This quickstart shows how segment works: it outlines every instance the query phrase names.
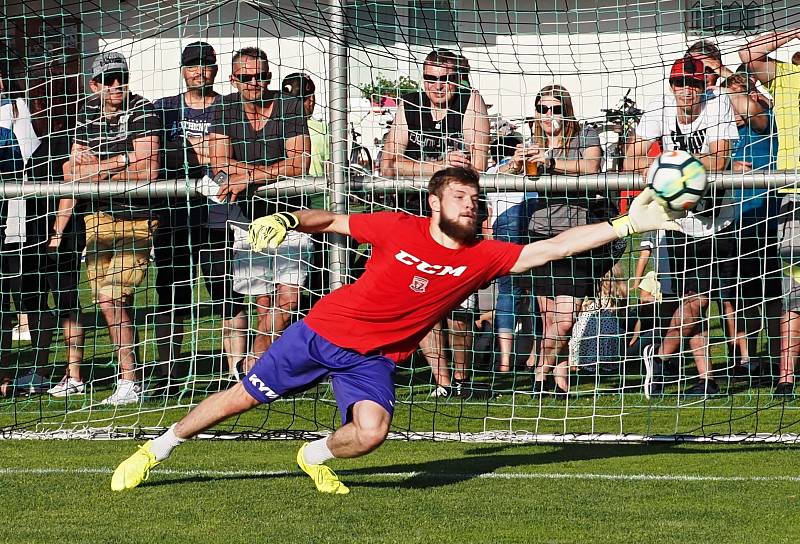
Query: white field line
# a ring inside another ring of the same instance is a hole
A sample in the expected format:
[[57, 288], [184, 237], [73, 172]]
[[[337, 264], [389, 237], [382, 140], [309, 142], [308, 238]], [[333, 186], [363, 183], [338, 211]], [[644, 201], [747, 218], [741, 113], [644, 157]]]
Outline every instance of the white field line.
[[[781, 475], [771, 476], [726, 476], [663, 474], [614, 474], [592, 473], [537, 473], [515, 472], [477, 473], [437, 473], [415, 471], [407, 472], [378, 472], [370, 473], [342, 470], [336, 472], [351, 479], [377, 478], [401, 480], [415, 478], [434, 480], [488, 479], [507, 480], [593, 480], [616, 481], [712, 482], [791, 482], [800, 483], [800, 476]], [[153, 473], [190, 477], [293, 477], [303, 475], [298, 471], [279, 470], [273, 471], [223, 470], [185, 470], [157, 468]], [[114, 471], [110, 468], [20, 468], [0, 468], [0, 475], [12, 476], [17, 475], [84, 475], [88, 474], [109, 475]]]

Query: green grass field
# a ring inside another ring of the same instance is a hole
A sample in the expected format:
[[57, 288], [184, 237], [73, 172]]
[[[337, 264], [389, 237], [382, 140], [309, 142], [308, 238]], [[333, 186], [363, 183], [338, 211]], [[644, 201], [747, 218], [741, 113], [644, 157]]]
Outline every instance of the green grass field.
[[551, 542], [568, 543], [676, 542], [795, 543], [800, 537], [797, 514], [800, 509], [800, 460], [797, 449], [765, 445], [513, 445], [390, 441], [368, 457], [332, 462], [352, 491], [348, 496], [325, 496], [316, 491], [311, 480], [297, 469], [293, 461], [299, 441], [193, 441], [181, 447], [140, 488], [119, 494], [109, 491], [112, 468], [135, 449], [132, 441], [0, 441], [4, 525], [0, 541], [9, 543], [58, 542], [176, 542], [229, 543], [233, 542], [330, 543], [354, 542], [441, 543]]
[[[111, 470], [135, 449], [136, 441], [0, 440], [0, 487], [5, 525], [0, 531], [0, 542], [204, 542], [414, 542], [429, 543], [562, 542], [566, 543], [669, 542], [796, 542], [800, 536], [796, 515], [800, 508], [800, 462], [797, 445], [751, 444], [580, 444], [538, 445], [392, 440], [366, 458], [331, 463], [352, 490], [349, 496], [322, 496], [293, 463], [300, 442], [285, 440], [206, 440], [187, 443], [165, 464], [156, 468], [145, 486], [124, 494], [109, 491]], [[490, 400], [432, 400], [430, 370], [419, 358], [400, 369], [393, 431], [403, 435], [461, 436], [486, 430], [547, 433], [592, 433], [711, 436], [800, 434], [800, 402], [772, 399], [770, 383], [720, 381], [726, 396], [702, 402], [677, 395], [686, 383], [668, 386], [664, 397], [647, 400], [642, 395], [640, 370], [634, 367], [604, 376], [576, 376], [570, 399], [536, 398], [516, 392], [530, 389], [528, 372], [499, 376], [485, 364], [473, 370], [475, 381], [502, 394]], [[0, 400], [0, 438], [14, 432], [96, 429], [125, 433], [157, 432], [182, 416], [214, 388], [214, 377], [219, 378], [219, 320], [202, 312], [189, 327], [196, 332], [184, 345], [190, 356], [177, 364], [178, 374], [191, 374], [178, 398], [149, 398], [139, 406], [111, 409], [97, 403], [110, 393], [115, 371], [107, 331], [83, 291], [84, 322], [87, 327], [85, 379], [92, 382], [89, 396], [69, 401], [39, 396]], [[339, 426], [339, 415], [329, 386], [322, 385], [300, 398], [260, 408], [218, 426], [219, 432], [296, 435], [329, 431]], [[141, 361], [146, 368], [156, 358], [152, 339], [153, 274], [136, 298]], [[33, 362], [34, 346], [19, 344], [10, 365], [25, 368]], [[57, 378], [64, 365], [64, 350], [57, 344], [48, 361]], [[723, 341], [711, 350], [718, 367], [725, 362]], [[722, 334], [714, 318], [710, 337], [719, 340]], [[197, 301], [205, 301], [205, 290], [197, 289]]]

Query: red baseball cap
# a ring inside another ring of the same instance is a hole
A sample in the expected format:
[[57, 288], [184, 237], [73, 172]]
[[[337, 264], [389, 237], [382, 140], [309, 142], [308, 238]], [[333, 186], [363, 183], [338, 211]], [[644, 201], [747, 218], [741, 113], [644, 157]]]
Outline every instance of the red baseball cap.
[[669, 79], [690, 79], [705, 84], [705, 66], [703, 62], [691, 56], [686, 56], [676, 60], [673, 64], [670, 73]]

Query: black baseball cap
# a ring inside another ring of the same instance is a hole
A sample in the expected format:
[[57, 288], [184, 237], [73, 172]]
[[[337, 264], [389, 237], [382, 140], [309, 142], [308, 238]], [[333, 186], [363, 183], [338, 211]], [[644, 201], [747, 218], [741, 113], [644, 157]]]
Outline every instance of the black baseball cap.
[[184, 49], [181, 56], [181, 66], [212, 66], [216, 65], [216, 54], [214, 49], [209, 43], [199, 41], [188, 44]]
[[312, 79], [307, 75], [303, 73], [293, 73], [284, 78], [281, 85], [283, 92], [291, 96], [298, 97], [303, 99], [315, 95], [315, 85]]

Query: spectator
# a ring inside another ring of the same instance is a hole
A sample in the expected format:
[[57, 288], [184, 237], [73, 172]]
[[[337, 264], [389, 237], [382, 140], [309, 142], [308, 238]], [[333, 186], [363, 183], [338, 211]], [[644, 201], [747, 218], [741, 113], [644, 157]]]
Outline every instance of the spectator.
[[[797, 171], [800, 166], [800, 156], [797, 152], [799, 123], [797, 113], [797, 98], [800, 93], [800, 66], [790, 63], [782, 62], [769, 58], [770, 54], [800, 36], [800, 31], [796, 30], [768, 32], [754, 39], [740, 49], [739, 56], [747, 66], [747, 70], [766, 86], [773, 99], [775, 120], [778, 131], [778, 151], [776, 165], [778, 170]], [[795, 189], [786, 189], [780, 205], [779, 229], [781, 257], [789, 263], [789, 271], [784, 280], [784, 312], [781, 319], [781, 358], [775, 394], [781, 396], [792, 396], [794, 392], [794, 372], [795, 362], [800, 352], [800, 283], [792, 272], [795, 262], [795, 257], [800, 251], [800, 244], [796, 240], [793, 229], [795, 225], [794, 217], [798, 203], [798, 196]]]
[[[732, 224], [732, 206], [715, 207], [712, 199], [708, 199], [686, 218], [679, 221], [684, 233], [670, 232], [667, 236], [667, 245], [675, 265], [672, 270], [687, 272], [678, 275], [676, 292], [681, 299], [679, 307], [674, 314], [663, 342], [657, 350], [652, 345], [645, 348], [645, 395], [661, 393], [663, 386], [663, 365], [680, 349], [683, 337], [689, 337], [699, 376], [698, 382], [684, 392], [693, 395], [717, 394], [719, 389], [711, 374], [712, 368], [705, 351], [708, 345], [707, 331], [702, 326], [703, 314], [708, 305], [712, 279], [717, 273], [713, 266], [717, 259], [729, 258], [733, 255], [729, 244], [720, 244], [711, 236]], [[688, 55], [675, 61], [671, 69], [669, 81], [670, 91], [661, 99], [649, 105], [636, 130], [636, 139], [628, 148], [625, 161], [626, 169], [645, 172], [653, 158], [647, 157], [647, 151], [654, 141], [660, 141], [663, 151], [680, 149], [694, 154], [710, 172], [726, 169], [732, 142], [738, 139], [733, 109], [729, 98], [724, 93], [711, 98], [702, 99], [706, 89], [706, 78], [702, 62]]]
[[306, 117], [311, 141], [311, 156], [308, 174], [314, 177], [325, 177], [330, 168], [331, 153], [330, 148], [330, 140], [326, 124], [313, 118], [316, 103], [315, 92], [316, 88], [314, 82], [308, 75], [300, 73], [292, 73], [284, 78], [281, 85], [281, 89], [287, 95], [302, 99], [303, 109]]
[[[200, 198], [170, 198], [159, 214], [159, 227], [154, 238], [154, 249], [158, 303], [156, 319], [156, 341], [158, 357], [163, 364], [155, 369], [156, 376], [161, 379], [171, 376], [170, 362], [180, 358], [185, 318], [191, 313], [196, 265], [202, 260], [206, 270], [210, 269], [208, 254], [211, 250], [206, 243], [215, 244], [221, 239], [223, 247], [219, 262], [224, 263], [224, 246], [227, 216], [226, 207]], [[208, 136], [214, 117], [214, 108], [222, 98], [213, 88], [218, 69], [216, 62], [216, 51], [206, 42], [192, 42], [184, 48], [181, 55], [181, 74], [187, 90], [180, 94], [156, 100], [153, 106], [161, 121], [162, 171], [167, 179], [198, 179], [210, 173], [210, 161]], [[213, 302], [222, 302], [225, 296], [224, 271], [217, 278], [210, 272], [205, 274], [206, 286]], [[239, 347], [237, 356], [226, 349], [231, 369], [243, 357], [244, 349]], [[247, 328], [241, 322], [239, 328]]]
[[[535, 394], [544, 392], [545, 377], [552, 371], [556, 383], [555, 392], [562, 394], [568, 392], [570, 387], [567, 361], [557, 362], [559, 355], [566, 347], [580, 304], [585, 297], [594, 297], [597, 281], [609, 271], [615, 259], [613, 245], [609, 244], [581, 255], [576, 255], [533, 269], [532, 293], [537, 297], [539, 310], [542, 314], [543, 336], [539, 346], [538, 361], [533, 352], [526, 363], [530, 367], [536, 366], [533, 387]], [[588, 125], [581, 126], [575, 116], [571, 96], [565, 88], [559, 85], [548, 85], [539, 91], [534, 102], [535, 114], [532, 129], [533, 136], [532, 145], [518, 145], [513, 158], [507, 165], [499, 167], [501, 172], [524, 173], [526, 160], [536, 162], [543, 172], [565, 174], [598, 173], [601, 167], [602, 153], [598, 132]], [[573, 226], [580, 224], [605, 220], [614, 215], [613, 206], [607, 198], [578, 198], [551, 192], [547, 198], [540, 198], [531, 213], [530, 234], [533, 240], [549, 238]]]
[[[63, 378], [47, 392], [57, 398], [84, 394], [85, 387], [80, 371], [84, 353], [84, 331], [80, 319], [81, 306], [78, 289], [81, 270], [81, 255], [84, 250], [86, 238], [84, 218], [84, 206], [76, 206], [76, 200], [69, 198], [48, 200], [48, 214], [44, 223], [40, 219], [39, 226], [42, 245], [46, 241], [46, 253], [37, 248], [46, 282], [43, 294], [52, 293], [55, 313], [60, 323], [66, 348], [67, 366]], [[34, 128], [41, 137], [41, 144], [30, 160], [29, 179], [43, 183], [64, 180], [64, 169], [70, 154], [69, 140], [75, 128], [80, 94], [77, 74], [65, 74], [62, 66], [54, 63], [48, 69], [42, 83], [30, 89]]]
[[[40, 225], [36, 217], [46, 216], [47, 199], [18, 199], [2, 200], [2, 267], [0, 273], [0, 309], [2, 313], [2, 347], [5, 352], [10, 345], [9, 301], [14, 297], [18, 312], [29, 313], [34, 359], [32, 367], [18, 370], [12, 385], [7, 385], [7, 391], [26, 394], [43, 392], [48, 389], [48, 375], [46, 367], [54, 324], [49, 311], [46, 290], [41, 289], [45, 276], [37, 274], [25, 274], [24, 271], [40, 269], [38, 255], [37, 239], [42, 233], [33, 229]], [[27, 168], [33, 155], [41, 143], [33, 127], [28, 101], [23, 98], [25, 94], [9, 63], [5, 63], [0, 72], [0, 176], [4, 184], [19, 184], [27, 178]], [[27, 232], [30, 221], [32, 232]]]
[[534, 106], [536, 111], [532, 125], [532, 140], [530, 145], [518, 144], [513, 157], [506, 165], [499, 168], [498, 172], [517, 174], [524, 172], [525, 162], [532, 161], [538, 164], [542, 171], [553, 174], [592, 174], [600, 172], [602, 161], [602, 152], [598, 131], [588, 123], [582, 126], [575, 117], [571, 97], [566, 89], [560, 85], [547, 85], [537, 95]]
[[[129, 73], [125, 56], [115, 52], [98, 54], [93, 63], [90, 87], [92, 94], [81, 110], [70, 160], [65, 169], [65, 181], [97, 182], [112, 181], [136, 182], [140, 187], [159, 177], [158, 145], [160, 124], [151, 103], [128, 89]], [[150, 199], [117, 197], [98, 201], [95, 211], [86, 216], [87, 247], [86, 252], [87, 274], [94, 298], [107, 322], [120, 370], [115, 390], [103, 403], [113, 405], [123, 405], [139, 402], [141, 390], [135, 372], [135, 329], [129, 305], [136, 287], [145, 279], [149, 261], [152, 238], [159, 222], [153, 215], [153, 203]]]
[[[470, 296], [458, 307], [450, 311], [447, 318], [436, 324], [420, 342], [421, 352], [431, 367], [433, 377], [436, 387], [431, 394], [432, 397], [460, 397], [475, 396], [466, 384], [472, 345], [472, 329], [474, 296]], [[454, 368], [451, 380], [447, 354], [447, 346], [451, 352]]]
[[800, 51], [797, 51], [792, 55], [791, 62], [794, 66], [800, 65]]
[[716, 85], [720, 77], [725, 79], [734, 73], [724, 65], [722, 61], [722, 55], [717, 45], [708, 40], [701, 40], [691, 45], [685, 54], [701, 61], [704, 66], [705, 83], [707, 91]]
[[606, 368], [616, 369], [620, 363], [624, 350], [624, 341], [625, 331], [621, 325], [619, 314], [625, 307], [628, 295], [627, 284], [621, 267], [618, 262], [601, 280], [596, 298], [582, 301], [578, 316], [568, 343], [569, 365], [571, 369], [596, 374]]
[[[230, 202], [249, 199], [240, 197], [260, 186], [273, 182], [280, 176], [301, 176], [308, 170], [311, 143], [302, 100], [268, 88], [271, 78], [266, 52], [250, 47], [239, 51], [233, 56], [231, 83], [238, 91], [223, 98], [211, 131], [211, 161], [213, 172], [225, 172], [229, 178], [220, 188], [219, 197]], [[298, 306], [300, 287], [305, 281], [311, 245], [309, 234], [295, 233], [277, 250], [268, 250], [269, 262], [265, 263], [260, 258], [247, 275], [263, 279], [255, 289], [239, 289], [255, 296], [258, 309], [258, 335], [252, 347], [253, 356], [246, 363], [245, 368], [268, 348], [274, 338], [284, 330]], [[303, 204], [302, 198], [278, 198], [251, 204], [245, 211], [251, 217], [299, 209]], [[240, 319], [244, 314], [237, 314], [235, 318]]]
[[[777, 253], [777, 201], [774, 194], [766, 189], [748, 189], [733, 189], [732, 196], [738, 207], [735, 217], [736, 231], [731, 234], [735, 257], [721, 263], [721, 293], [729, 337], [734, 345], [731, 351], [736, 365], [734, 371], [748, 376], [759, 374], [762, 370], [757, 362], [751, 361], [748, 339], [747, 324], [759, 322], [759, 308], [763, 307], [766, 317], [778, 318], [781, 310], [775, 306], [781, 295], [780, 262]], [[731, 100], [736, 117], [739, 139], [734, 146], [731, 161], [733, 172], [743, 172], [773, 170], [778, 150], [777, 130], [769, 100], [758, 91], [755, 80], [745, 72], [737, 71], [722, 81], [721, 88]]]
[[449, 166], [470, 166], [481, 172], [486, 170], [489, 157], [490, 129], [486, 105], [479, 93], [468, 86], [468, 65], [465, 58], [445, 49], [438, 49], [428, 54], [423, 63], [423, 90], [402, 95], [381, 159], [381, 175], [389, 177], [398, 176], [428, 176]]
[[[512, 359], [517, 317], [517, 308], [520, 304], [523, 292], [530, 289], [530, 279], [523, 276], [510, 275], [497, 278], [497, 298], [495, 308], [494, 324], [498, 339], [498, 345], [500, 352], [499, 372], [507, 372], [513, 369]], [[538, 193], [495, 193], [489, 196], [492, 202], [492, 215], [496, 217], [492, 226], [493, 239], [521, 244], [528, 243], [528, 225], [537, 203]], [[534, 313], [535, 303], [530, 296], [530, 314]]]

